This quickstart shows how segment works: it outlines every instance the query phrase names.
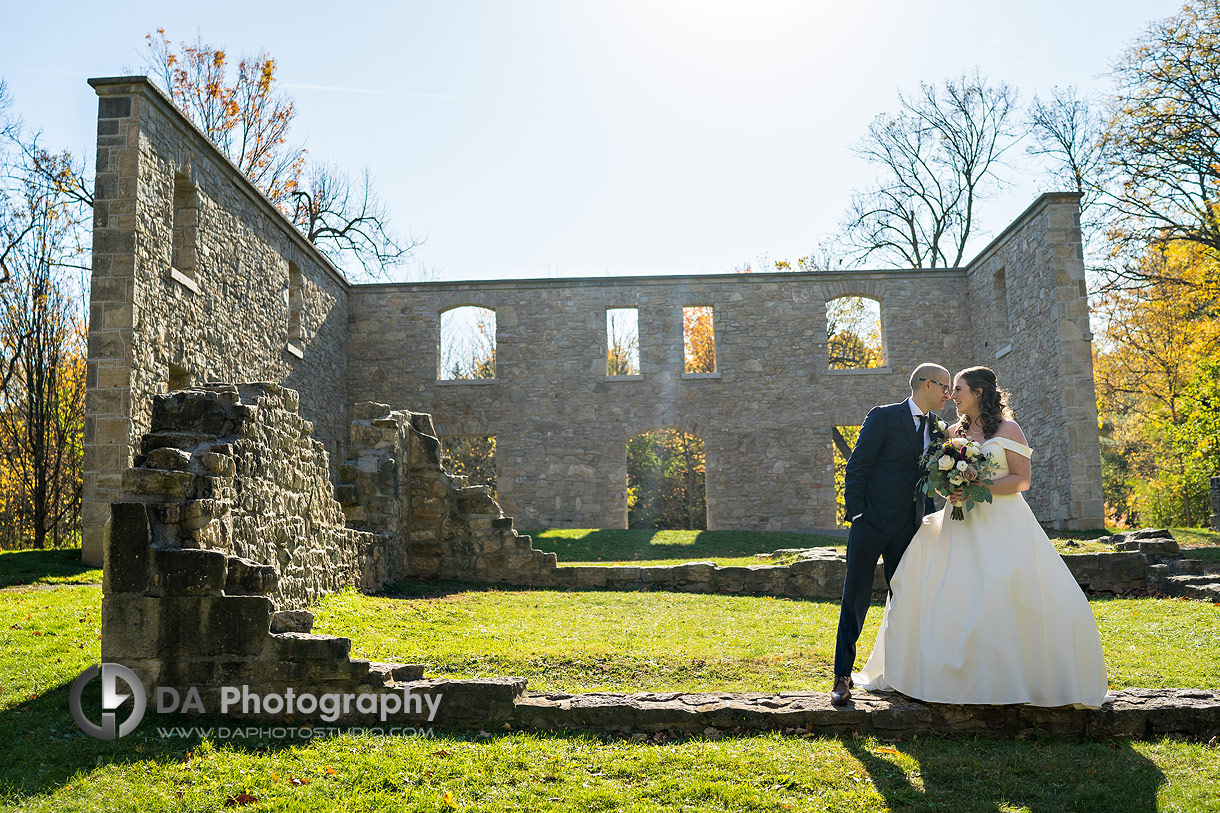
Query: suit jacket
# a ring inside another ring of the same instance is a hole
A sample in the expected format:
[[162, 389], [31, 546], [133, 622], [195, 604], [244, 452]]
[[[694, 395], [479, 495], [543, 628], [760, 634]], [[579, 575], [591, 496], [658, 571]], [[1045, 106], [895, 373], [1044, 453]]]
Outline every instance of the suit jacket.
[[[906, 400], [898, 403], [874, 407], [867, 415], [847, 465], [845, 479], [845, 498], [846, 516], [850, 518], [860, 514], [859, 519], [886, 533], [896, 533], [908, 528], [916, 513], [916, 499], [925, 500], [923, 514], [931, 513], [935, 506], [915, 488], [924, 472], [917, 462], [923, 452], [923, 441]], [[932, 443], [940, 436], [933, 422]]]

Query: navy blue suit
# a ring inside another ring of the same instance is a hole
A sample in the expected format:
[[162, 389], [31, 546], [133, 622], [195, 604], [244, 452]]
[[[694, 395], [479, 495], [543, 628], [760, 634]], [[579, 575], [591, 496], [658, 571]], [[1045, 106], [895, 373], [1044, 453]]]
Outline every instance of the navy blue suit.
[[[924, 473], [917, 462], [923, 452], [923, 437], [919, 432], [908, 402], [874, 407], [867, 415], [847, 465], [845, 480], [845, 505], [847, 518], [854, 517], [848, 537], [846, 570], [836, 642], [834, 675], [849, 675], [854, 667], [857, 643], [871, 599], [874, 573], [878, 559], [884, 560], [884, 573], [888, 584], [923, 515], [934, 511], [934, 503], [917, 491], [917, 483]], [[931, 442], [940, 438], [932, 418]]]

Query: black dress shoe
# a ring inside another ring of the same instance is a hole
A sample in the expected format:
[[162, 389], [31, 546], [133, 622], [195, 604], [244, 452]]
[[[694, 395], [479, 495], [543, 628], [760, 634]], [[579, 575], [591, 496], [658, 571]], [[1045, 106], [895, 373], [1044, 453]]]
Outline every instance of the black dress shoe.
[[835, 682], [831, 694], [831, 700], [832, 704], [838, 706], [845, 705], [851, 701], [851, 689], [854, 684], [850, 675], [840, 675], [835, 677]]

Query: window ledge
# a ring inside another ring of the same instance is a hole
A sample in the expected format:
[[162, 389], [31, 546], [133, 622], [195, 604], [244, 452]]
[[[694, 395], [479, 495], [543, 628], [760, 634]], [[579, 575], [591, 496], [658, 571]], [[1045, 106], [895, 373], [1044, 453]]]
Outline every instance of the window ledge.
[[299, 359], [304, 359], [304, 353], [302, 348], [292, 342], [288, 342], [285, 346], [285, 351], [291, 355]]
[[1006, 342], [998, 348], [995, 357], [998, 360], [1009, 354], [1012, 351], [1013, 347], [1011, 342]]
[[200, 294], [201, 290], [197, 282], [185, 273], [171, 266], [170, 269], [170, 276], [172, 280], [177, 282], [184, 287], [196, 294]]
[[882, 367], [870, 368], [829, 369], [825, 372], [829, 375], [868, 375], [889, 374], [891, 371], [887, 365]]
[[604, 375], [604, 381], [640, 381], [644, 380], [644, 376], [641, 374], [633, 374], [629, 375]]
[[722, 377], [720, 371], [713, 371], [711, 372], [686, 372], [682, 373], [681, 378], [685, 380], [688, 379], [718, 379]]
[[482, 378], [480, 379], [438, 379], [434, 382], [438, 385], [447, 386], [456, 386], [479, 385], [494, 384], [498, 383], [498, 379], [494, 378]]

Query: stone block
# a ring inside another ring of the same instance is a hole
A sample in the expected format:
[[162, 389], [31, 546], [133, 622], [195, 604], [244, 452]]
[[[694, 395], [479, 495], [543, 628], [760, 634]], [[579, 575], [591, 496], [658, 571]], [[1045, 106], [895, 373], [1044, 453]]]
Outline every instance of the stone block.
[[270, 626], [270, 618], [274, 608], [270, 600], [263, 596], [225, 596], [204, 599], [204, 621], [202, 629], [203, 639], [198, 646], [204, 654], [219, 654], [235, 656], [257, 656], [263, 651]]
[[195, 476], [187, 472], [162, 470], [145, 468], [128, 468], [123, 472], [122, 481], [123, 489], [131, 495], [165, 497], [183, 499], [194, 495]]
[[224, 589], [229, 595], [268, 595], [274, 593], [278, 586], [279, 578], [274, 566], [257, 563], [241, 557], [229, 557], [227, 565], [227, 577]]
[[227, 573], [226, 554], [213, 550], [188, 550], [151, 548], [150, 553], [150, 581], [148, 594], [154, 596], [192, 596], [219, 595], [225, 586]]
[[281, 610], [274, 613], [271, 618], [270, 629], [271, 633], [282, 633], [291, 632], [310, 633], [314, 622], [314, 615], [310, 611], [303, 609]]
[[142, 594], [148, 589], [150, 547], [152, 540], [147, 506], [142, 503], [112, 503], [110, 530], [105, 542], [103, 553], [103, 593], [107, 595], [128, 594]]
[[288, 661], [347, 660], [350, 653], [350, 638], [304, 633], [280, 633], [270, 635], [262, 655], [263, 660], [278, 661]]

